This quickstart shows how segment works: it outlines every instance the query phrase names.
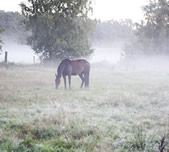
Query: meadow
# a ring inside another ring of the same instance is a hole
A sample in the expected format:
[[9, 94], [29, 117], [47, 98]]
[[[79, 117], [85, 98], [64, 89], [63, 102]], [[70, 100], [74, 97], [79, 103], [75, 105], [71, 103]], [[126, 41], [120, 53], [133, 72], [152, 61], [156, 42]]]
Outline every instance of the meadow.
[[90, 87], [87, 89], [80, 89], [80, 78], [76, 76], [72, 80], [72, 89], [64, 90], [62, 80], [58, 90], [56, 90], [54, 81], [57, 68], [54, 66], [44, 66], [40, 65], [20, 66], [12, 65], [7, 69], [0, 67], [0, 151], [7, 152], [88, 152], [158, 152], [161, 139], [165, 134], [165, 152], [168, 152], [169, 126], [169, 78], [168, 71], [158, 69], [152, 70], [136, 70], [130, 69], [128, 70], [115, 68], [114, 66], [101, 66], [101, 64], [91, 64]]

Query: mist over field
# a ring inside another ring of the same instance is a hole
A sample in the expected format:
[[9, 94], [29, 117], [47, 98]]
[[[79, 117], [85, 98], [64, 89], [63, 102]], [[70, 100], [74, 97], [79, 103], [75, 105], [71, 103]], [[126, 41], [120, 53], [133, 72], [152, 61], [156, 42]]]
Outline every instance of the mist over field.
[[[168, 64], [169, 66], [169, 57], [164, 55], [156, 55], [152, 56], [140, 55], [136, 55], [126, 56], [122, 48], [118, 48], [115, 44], [114, 48], [112, 45], [110, 48], [106, 48], [105, 45], [101, 47], [95, 46], [93, 47], [94, 51], [94, 52], [87, 60], [93, 65], [99, 65], [105, 67], [111, 67], [115, 70], [132, 71], [159, 71], [169, 71]], [[33, 58], [35, 57], [35, 63], [40, 63], [40, 60], [38, 55], [34, 53], [34, 51], [27, 45], [23, 44], [19, 44], [16, 42], [9, 40], [11, 41], [4, 41], [3, 50], [2, 54], [0, 56], [0, 62], [4, 61], [4, 54], [6, 50], [8, 53], [8, 62], [11, 62], [17, 64], [33, 64], [34, 60]]]
[[33, 56], [35, 56], [35, 59], [38, 64], [40, 62], [39, 59], [39, 58], [30, 47], [30, 46], [24, 44], [20, 44], [14, 41], [10, 40], [4, 40], [3, 43], [4, 43], [3, 47], [3, 51], [1, 56], [0, 54], [0, 62], [4, 61], [5, 50], [6, 51], [8, 52], [8, 61], [11, 62], [18, 64], [20, 63], [21, 64], [33, 64]]
[[[169, 66], [169, 58], [168, 56], [160, 55], [149, 56], [141, 55], [125, 56], [125, 54], [122, 55], [121, 52], [123, 52], [122, 48], [113, 47], [111, 48], [105, 48], [102, 47], [98, 48], [94, 48], [94, 53], [93, 53], [88, 60], [92, 65], [100, 65], [100, 67], [109, 67], [111, 66], [114, 70], [131, 71], [157, 71], [161, 72], [165, 71], [169, 71], [168, 64]], [[11, 62], [17, 64], [33, 64], [34, 60], [33, 58], [35, 57], [35, 63], [40, 63], [40, 59], [39, 58], [29, 46], [25, 45], [18, 44], [15, 42], [8, 42], [10, 43], [5, 43], [3, 47], [3, 52], [0, 56], [0, 62], [4, 61], [4, 55], [5, 51], [8, 51], [8, 62]]]
[[[123, 50], [123, 45], [119, 45], [119, 47], [116, 43], [114, 46], [109, 44], [108, 46], [105, 42], [105, 45], [103, 41], [101, 46], [97, 45], [95, 45], [92, 47], [94, 50], [93, 54], [88, 58], [87, 59], [94, 67], [97, 66], [101, 68], [111, 68], [111, 70], [122, 71], [126, 72], [129, 71], [158, 71], [165, 72], [163, 71], [169, 72], [169, 67], [168, 69], [169, 61], [169, 57], [164, 55], [155, 55], [151, 56], [141, 55], [133, 55], [127, 56]], [[0, 61], [3, 62], [4, 60], [5, 51], [9, 52], [8, 53], [8, 61], [9, 63], [20, 64], [29, 64], [29, 65], [33, 64], [34, 60], [33, 58], [35, 57], [35, 63], [37, 64], [41, 63], [38, 55], [34, 53], [34, 51], [27, 45], [18, 43], [12, 40], [10, 40], [4, 39], [3, 50], [2, 54], [0, 56]]]
[[[4, 55], [6, 50], [8, 53], [8, 60], [9, 62], [13, 62], [19, 64], [33, 64], [33, 57], [34, 55], [36, 59], [36, 63], [40, 63], [40, 60], [37, 54], [35, 54], [33, 50], [30, 47], [30, 46], [23, 44], [18, 44], [18, 43], [11, 40], [7, 41], [6, 39], [4, 42], [2, 55], [0, 56], [0, 60], [1, 62], [4, 61]], [[99, 48], [93, 47], [94, 51], [94, 53], [89, 57], [89, 61], [92, 63], [96, 63], [98, 62], [105, 61], [105, 62], [113, 64], [117, 63], [120, 59], [120, 55], [121, 49], [119, 48]]]
[[[114, 47], [108, 45], [107, 49], [105, 44], [101, 46], [93, 46], [94, 51], [92, 55], [88, 58], [86, 59], [93, 65], [99, 65], [105, 67], [111, 67], [115, 70], [132, 71], [161, 71], [169, 71], [168, 64], [169, 66], [169, 57], [164, 55], [155, 55], [151, 56], [141, 55], [134, 55], [126, 56], [121, 45], [120, 44], [118, 48], [116, 44]], [[30, 46], [24, 44], [20, 44], [12, 40], [4, 40], [3, 51], [1, 55], [0, 56], [0, 62], [4, 61], [4, 55], [6, 50], [8, 53], [8, 62], [11, 62], [17, 64], [33, 64], [34, 60], [33, 58], [35, 57], [35, 63], [40, 63], [40, 60], [38, 55], [34, 53], [34, 52], [30, 47]]]

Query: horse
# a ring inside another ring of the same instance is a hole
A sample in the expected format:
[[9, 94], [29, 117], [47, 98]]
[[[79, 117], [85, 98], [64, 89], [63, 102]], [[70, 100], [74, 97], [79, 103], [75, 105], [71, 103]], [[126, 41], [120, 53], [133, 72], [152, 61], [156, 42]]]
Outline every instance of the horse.
[[65, 90], [67, 88], [66, 81], [66, 76], [68, 76], [69, 89], [71, 89], [71, 78], [72, 74], [73, 76], [75, 75], [79, 75], [79, 76], [82, 81], [81, 85], [81, 89], [85, 83], [85, 88], [89, 87], [89, 81], [90, 67], [90, 63], [87, 61], [83, 59], [73, 60], [67, 59], [63, 59], [65, 60], [62, 60], [57, 69], [57, 76], [55, 73], [55, 85], [57, 90], [60, 83], [61, 76], [63, 77], [64, 81], [64, 86]]

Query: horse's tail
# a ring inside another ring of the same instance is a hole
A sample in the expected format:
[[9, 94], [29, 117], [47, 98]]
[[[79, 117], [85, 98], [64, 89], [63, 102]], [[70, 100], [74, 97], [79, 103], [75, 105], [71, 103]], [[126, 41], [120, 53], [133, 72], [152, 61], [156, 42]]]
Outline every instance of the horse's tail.
[[86, 78], [85, 87], [89, 87], [89, 81], [90, 69], [90, 63], [86, 72]]

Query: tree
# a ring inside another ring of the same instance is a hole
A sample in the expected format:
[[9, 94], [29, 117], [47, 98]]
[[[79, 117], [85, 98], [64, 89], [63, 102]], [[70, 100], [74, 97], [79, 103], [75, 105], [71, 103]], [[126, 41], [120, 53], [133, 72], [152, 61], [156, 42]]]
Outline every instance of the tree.
[[133, 54], [137, 50], [141, 53], [152, 55], [153, 54], [169, 54], [169, 8], [169, 1], [167, 0], [150, 0], [150, 4], [144, 7], [145, 15], [145, 22], [141, 21], [143, 22], [140, 24], [137, 23], [136, 26], [136, 33], [134, 41], [133, 39], [132, 42], [133, 43], [128, 44], [126, 48], [125, 49], [127, 53]]
[[61, 59], [67, 57], [78, 57], [91, 55], [92, 51], [89, 44], [88, 38], [91, 33], [94, 26], [93, 21], [88, 18], [88, 13], [92, 10], [90, 6], [91, 3], [90, 0], [32, 0], [28, 0], [29, 5], [21, 3], [22, 12], [27, 19], [25, 23], [28, 29], [32, 30], [32, 34], [28, 41], [28, 43], [33, 49], [36, 53], [41, 55], [42, 59], [48, 60], [55, 59]]

